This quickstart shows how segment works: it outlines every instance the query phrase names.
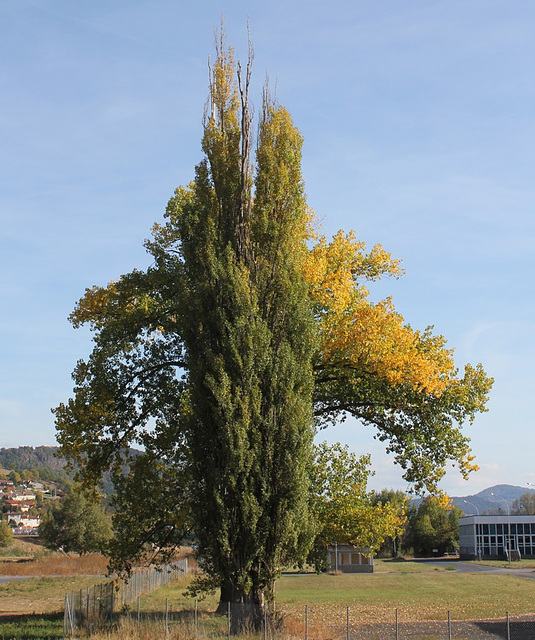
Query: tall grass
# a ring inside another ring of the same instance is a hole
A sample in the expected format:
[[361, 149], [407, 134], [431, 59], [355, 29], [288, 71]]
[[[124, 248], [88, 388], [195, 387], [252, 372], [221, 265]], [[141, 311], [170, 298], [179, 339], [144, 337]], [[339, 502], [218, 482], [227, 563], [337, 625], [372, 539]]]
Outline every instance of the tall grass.
[[0, 575], [7, 576], [44, 576], [91, 575], [105, 575], [107, 567], [107, 559], [99, 554], [87, 554], [82, 556], [53, 553], [42, 550], [34, 553], [32, 558], [26, 556], [23, 561], [0, 562]]
[[[130, 619], [123, 619], [112, 629], [106, 632], [100, 632], [90, 635], [95, 640], [153, 640], [157, 638], [165, 638], [169, 640], [190, 640], [194, 637], [198, 640], [219, 640], [227, 635], [225, 619], [221, 618], [217, 627], [200, 626], [196, 634], [192, 624], [184, 623], [173, 623], [166, 626], [163, 621], [151, 621], [140, 624]], [[277, 640], [292, 640], [304, 638], [304, 629], [299, 628], [292, 629], [284, 629], [276, 634]], [[255, 632], [245, 632], [238, 637], [244, 640], [250, 639], [263, 640], [263, 634]], [[325, 639], [330, 638], [326, 634]]]

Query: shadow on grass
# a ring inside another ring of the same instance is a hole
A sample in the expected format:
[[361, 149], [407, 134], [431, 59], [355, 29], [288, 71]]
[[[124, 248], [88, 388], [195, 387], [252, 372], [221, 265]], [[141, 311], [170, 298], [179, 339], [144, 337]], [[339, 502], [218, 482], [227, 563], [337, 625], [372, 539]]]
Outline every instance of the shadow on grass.
[[26, 614], [0, 615], [0, 640], [10, 640], [14, 638], [18, 640], [53, 640], [63, 638], [63, 613], [53, 613], [49, 614]]
[[485, 634], [485, 637], [498, 638], [506, 640], [510, 637], [527, 639], [535, 637], [535, 621], [522, 620], [518, 621], [510, 621], [510, 633], [508, 633], [506, 622], [483, 621], [474, 623], [474, 627], [479, 629]]

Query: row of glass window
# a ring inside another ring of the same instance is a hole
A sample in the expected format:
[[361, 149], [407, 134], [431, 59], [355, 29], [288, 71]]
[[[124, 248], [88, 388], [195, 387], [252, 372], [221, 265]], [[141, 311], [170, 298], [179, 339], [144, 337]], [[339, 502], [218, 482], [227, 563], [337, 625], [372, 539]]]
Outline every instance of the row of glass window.
[[535, 534], [535, 523], [510, 523], [502, 523], [500, 524], [480, 524], [476, 525], [477, 530], [484, 535], [488, 534], [492, 535], [501, 534], [508, 534], [510, 530], [511, 535], [524, 534]]
[[477, 547], [482, 550], [483, 554], [486, 555], [496, 552], [500, 553], [503, 549], [508, 548], [519, 551], [523, 555], [535, 555], [535, 536], [511, 536], [510, 541], [508, 536], [477, 536]]
[[[535, 535], [535, 523], [512, 523], [509, 527], [509, 523], [494, 524], [476, 524], [476, 530], [478, 534], [489, 535], [501, 535], [505, 534], [518, 535]], [[473, 535], [473, 525], [461, 525], [460, 530], [461, 534], [468, 535]]]

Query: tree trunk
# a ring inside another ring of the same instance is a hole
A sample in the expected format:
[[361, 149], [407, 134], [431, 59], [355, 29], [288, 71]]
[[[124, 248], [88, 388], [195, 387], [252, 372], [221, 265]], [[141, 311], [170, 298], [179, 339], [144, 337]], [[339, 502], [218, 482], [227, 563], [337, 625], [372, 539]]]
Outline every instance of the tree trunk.
[[233, 635], [251, 631], [261, 631], [264, 623], [264, 594], [262, 589], [257, 588], [253, 588], [246, 594], [242, 592], [233, 585], [229, 583], [223, 583], [221, 586], [220, 597], [216, 613], [220, 615], [230, 615], [230, 630]]

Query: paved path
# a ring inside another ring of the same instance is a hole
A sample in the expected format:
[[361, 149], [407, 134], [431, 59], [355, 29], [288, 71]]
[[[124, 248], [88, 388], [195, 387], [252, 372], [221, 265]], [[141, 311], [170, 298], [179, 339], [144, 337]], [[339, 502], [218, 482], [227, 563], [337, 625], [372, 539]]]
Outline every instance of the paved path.
[[535, 569], [531, 568], [515, 568], [514, 563], [510, 567], [499, 567], [480, 564], [469, 562], [464, 562], [455, 558], [442, 558], [438, 559], [415, 559], [412, 561], [447, 570], [454, 570], [460, 573], [487, 573], [518, 576], [530, 579], [535, 579]]
[[12, 581], [22, 580], [37, 577], [35, 576], [27, 575], [29, 576], [0, 576], [0, 584], [6, 583]]

